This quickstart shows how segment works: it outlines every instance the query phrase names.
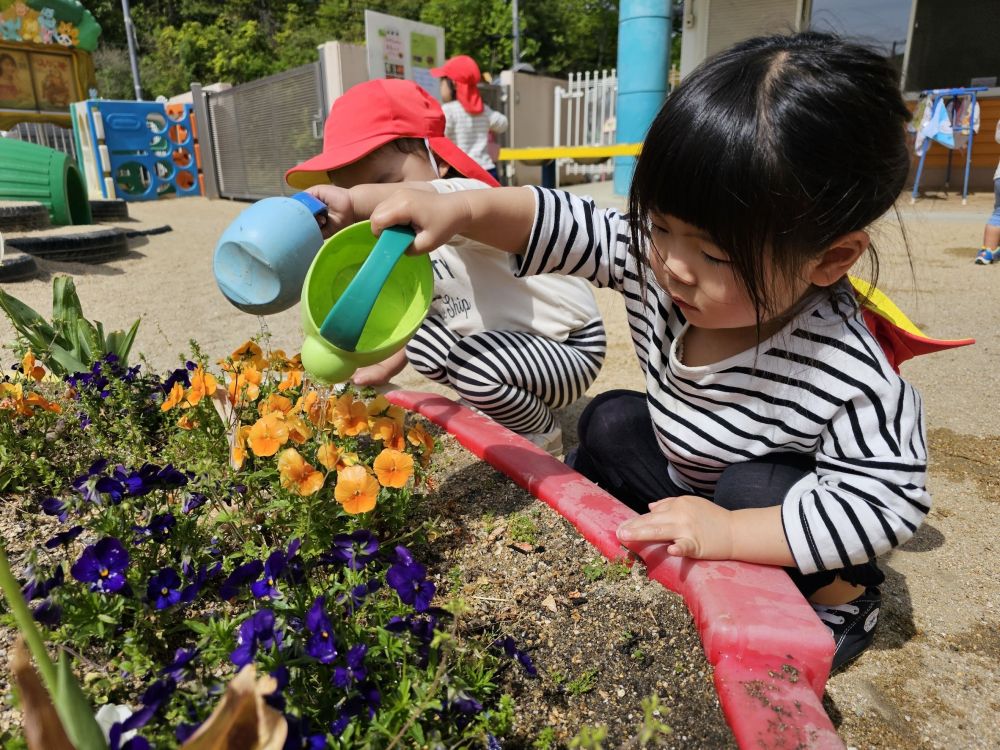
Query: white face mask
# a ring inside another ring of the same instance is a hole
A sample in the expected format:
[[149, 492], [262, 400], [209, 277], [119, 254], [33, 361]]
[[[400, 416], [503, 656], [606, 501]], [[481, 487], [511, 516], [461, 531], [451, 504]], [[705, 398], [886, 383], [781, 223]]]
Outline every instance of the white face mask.
[[440, 172], [438, 166], [434, 153], [430, 146], [428, 138], [424, 138], [424, 141], [430, 161], [432, 167], [436, 176], [440, 176]]

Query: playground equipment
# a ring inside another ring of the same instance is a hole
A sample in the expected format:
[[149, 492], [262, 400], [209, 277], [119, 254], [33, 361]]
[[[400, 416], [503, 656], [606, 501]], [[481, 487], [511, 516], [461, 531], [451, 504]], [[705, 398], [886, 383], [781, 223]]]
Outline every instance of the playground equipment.
[[0, 130], [8, 130], [20, 122], [47, 122], [66, 127], [70, 125], [69, 103], [95, 95], [96, 81], [91, 53], [96, 49], [101, 30], [93, 16], [76, 0], [0, 0]]
[[0, 164], [4, 165], [0, 173], [0, 201], [30, 201], [43, 204], [48, 210], [54, 225], [89, 224], [92, 220], [87, 188], [79, 169], [67, 154], [49, 148], [12, 139], [0, 139]]
[[326, 205], [308, 193], [301, 192], [289, 197], [264, 198], [245, 209], [221, 236], [214, 253], [213, 268], [218, 286], [229, 301], [244, 312], [259, 315], [275, 314], [289, 308], [299, 300], [307, 273], [314, 258], [324, 243], [316, 217], [326, 213]]
[[106, 199], [118, 198], [128, 201], [151, 200], [170, 195], [187, 196], [201, 195], [200, 166], [200, 150], [196, 141], [196, 131], [192, 105], [108, 100], [88, 100], [71, 105], [73, 127], [77, 153], [92, 191]]
[[[420, 326], [429, 309], [434, 287], [432, 265], [428, 255], [406, 256], [402, 254], [412, 241], [412, 232], [394, 231], [384, 241], [373, 236], [369, 222], [360, 222], [342, 230], [328, 240], [312, 262], [302, 288], [301, 314], [304, 337], [301, 353], [303, 369], [319, 382], [332, 383], [346, 380], [360, 367], [381, 361], [402, 348]], [[337, 326], [339, 313], [346, 315], [345, 326]]]
[[[618, 85], [616, 112], [616, 139], [618, 143], [640, 143], [667, 96], [671, 31], [671, 2], [667, 0], [621, 0], [619, 14], [618, 59], [617, 63]], [[636, 159], [630, 156], [615, 156], [614, 191], [622, 196], [628, 192]]]

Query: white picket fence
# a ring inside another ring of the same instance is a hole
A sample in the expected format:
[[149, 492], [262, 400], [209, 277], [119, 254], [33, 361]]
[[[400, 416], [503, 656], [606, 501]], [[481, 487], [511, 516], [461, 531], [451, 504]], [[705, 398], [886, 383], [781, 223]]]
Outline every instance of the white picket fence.
[[[615, 143], [617, 93], [618, 89], [616, 69], [570, 74], [566, 87], [556, 87], [554, 97], [554, 142], [556, 146], [580, 146], [607, 145]], [[558, 160], [568, 174], [584, 174], [606, 178], [614, 172], [613, 160], [609, 159], [589, 164], [568, 159]]]

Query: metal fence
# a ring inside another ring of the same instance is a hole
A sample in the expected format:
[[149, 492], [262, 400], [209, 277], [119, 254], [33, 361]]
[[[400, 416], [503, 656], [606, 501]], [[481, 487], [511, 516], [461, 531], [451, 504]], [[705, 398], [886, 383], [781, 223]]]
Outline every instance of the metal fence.
[[36, 123], [23, 122], [16, 124], [11, 130], [4, 132], [3, 136], [52, 148], [65, 153], [76, 160], [76, 152], [73, 131], [50, 123]]
[[[616, 108], [618, 84], [616, 70], [607, 70], [570, 74], [566, 87], [556, 87], [554, 99], [555, 114], [554, 127], [554, 145], [559, 146], [589, 146], [614, 144], [616, 133]], [[593, 164], [586, 164], [571, 160], [560, 160], [568, 174], [611, 175], [614, 168], [612, 160], [603, 160]]]
[[221, 197], [249, 200], [297, 192], [285, 184], [283, 177], [287, 169], [319, 152], [322, 144], [323, 98], [319, 63], [312, 63], [219, 92], [205, 92], [205, 118], [208, 124], [208, 137], [201, 136], [201, 143], [211, 145], [207, 150], [203, 145], [203, 169], [211, 172], [215, 185], [206, 184], [206, 191], [210, 195], [214, 186]]

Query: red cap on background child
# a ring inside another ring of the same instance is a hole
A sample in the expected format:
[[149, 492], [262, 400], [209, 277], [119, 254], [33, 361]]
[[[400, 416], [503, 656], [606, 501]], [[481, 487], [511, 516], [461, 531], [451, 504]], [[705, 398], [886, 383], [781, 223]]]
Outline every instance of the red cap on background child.
[[445, 136], [445, 116], [438, 101], [412, 80], [378, 79], [355, 85], [335, 101], [326, 120], [322, 153], [288, 170], [284, 178], [290, 186], [299, 190], [329, 182], [327, 173], [355, 162], [382, 146], [400, 138], [424, 139], [433, 153], [465, 177], [479, 180], [491, 186], [499, 186], [498, 182], [469, 156]]
[[462, 106], [464, 110], [470, 114], [480, 114], [483, 110], [483, 102], [478, 90], [478, 84], [481, 79], [481, 72], [476, 62], [470, 56], [461, 55], [448, 59], [443, 66], [429, 70], [432, 76], [439, 77], [446, 77], [452, 80], [455, 86], [455, 97]]

